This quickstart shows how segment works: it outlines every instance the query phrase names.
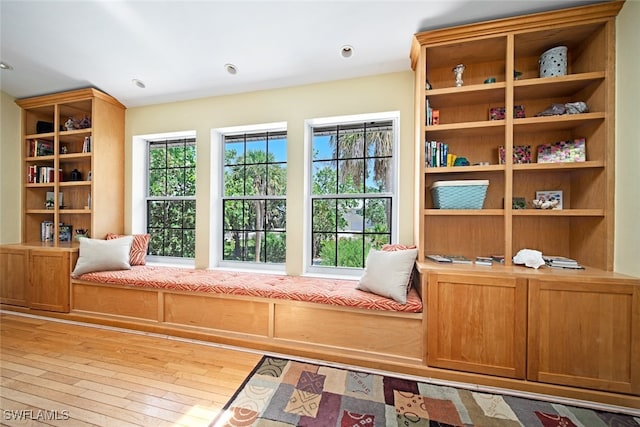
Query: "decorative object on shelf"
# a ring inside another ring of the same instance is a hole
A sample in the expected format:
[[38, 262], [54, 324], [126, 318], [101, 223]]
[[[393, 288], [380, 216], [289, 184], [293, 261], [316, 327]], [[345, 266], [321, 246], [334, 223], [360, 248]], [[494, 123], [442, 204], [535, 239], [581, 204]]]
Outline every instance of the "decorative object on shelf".
[[484, 84], [488, 84], [497, 82], [496, 81], [496, 78], [494, 77], [488, 77], [488, 78], [484, 80]]
[[557, 46], [546, 51], [540, 56], [539, 63], [539, 71], [540, 77], [548, 77], [563, 76], [567, 74], [567, 46]]
[[[531, 163], [531, 145], [520, 145], [513, 147], [513, 164], [526, 164]], [[499, 146], [498, 150], [499, 152], [499, 164], [505, 164], [506, 152], [504, 146]]]
[[89, 230], [80, 228], [75, 230], [75, 239], [78, 240], [82, 238], [88, 238], [89, 236]]
[[526, 199], [523, 197], [512, 197], [512, 209], [526, 209]]
[[[45, 201], [45, 205], [46, 209], [54, 209], [55, 201], [55, 193], [52, 191], [48, 191], [46, 194]], [[59, 191], [58, 195], [59, 199], [59, 208], [63, 208], [63, 193]]]
[[470, 163], [466, 157], [456, 157], [453, 162], [453, 166], [469, 166], [470, 164]]
[[466, 67], [465, 66], [464, 64], [457, 64], [452, 70], [455, 76], [455, 81], [456, 87], [460, 87], [463, 85], [463, 81], [462, 77]]
[[68, 147], [65, 145], [61, 145], [60, 148], [60, 154], [67, 154], [68, 152]]
[[553, 143], [540, 145], [537, 150], [537, 162], [542, 163], [580, 162], [586, 162], [586, 138], [577, 138], [573, 140], [561, 141]]
[[533, 206], [537, 209], [550, 209], [559, 210], [563, 209], [563, 192], [559, 190], [548, 190], [546, 191], [536, 191], [536, 197], [533, 202]]
[[427, 80], [426, 79], [425, 86], [425, 90], [431, 90], [432, 88], [432, 87], [429, 81]]
[[75, 128], [75, 122], [73, 118], [71, 117], [69, 117], [65, 123], [64, 125], [66, 130], [69, 131], [74, 130]]
[[523, 74], [521, 71], [514, 70], [514, 80], [519, 80], [520, 78]]
[[[493, 107], [495, 108], [490, 108], [489, 113], [489, 120], [504, 120], [506, 111], [505, 107]], [[526, 118], [525, 111], [525, 107], [522, 105], [514, 105], [514, 118]]]
[[71, 240], [72, 230], [72, 226], [67, 224], [60, 223], [59, 226], [59, 241], [62, 242], [70, 242]]
[[534, 115], [537, 117], [546, 116], [562, 115], [567, 114], [577, 114], [589, 112], [588, 106], [585, 102], [579, 101], [577, 102], [572, 102], [564, 104], [554, 103], [546, 109]]
[[521, 249], [513, 258], [514, 264], [523, 264], [528, 267], [532, 268], [537, 269], [541, 266], [545, 265], [545, 262], [540, 251], [536, 250], [528, 249]]
[[436, 181], [431, 186], [434, 207], [437, 209], [482, 209], [486, 195], [489, 180], [458, 180], [456, 181]]
[[76, 169], [73, 169], [72, 173], [71, 171], [71, 181], [81, 181], [82, 179], [82, 177], [81, 172]]
[[577, 101], [579, 102], [573, 102], [567, 103], [565, 104], [566, 114], [577, 114], [589, 112], [589, 109], [586, 103], [581, 101]]
[[90, 118], [86, 115], [85, 115], [82, 120], [81, 120], [77, 123], [77, 127], [80, 129], [84, 129], [92, 127], [91, 126], [91, 122]]
[[49, 133], [54, 131], [54, 124], [51, 122], [41, 121], [37, 121], [36, 126], [36, 133], [40, 134], [41, 133]]

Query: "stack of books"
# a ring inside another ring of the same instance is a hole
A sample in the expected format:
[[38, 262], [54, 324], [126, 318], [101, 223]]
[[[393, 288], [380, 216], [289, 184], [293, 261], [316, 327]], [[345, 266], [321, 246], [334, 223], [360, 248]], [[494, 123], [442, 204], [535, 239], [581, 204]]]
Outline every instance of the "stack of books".
[[584, 267], [579, 264], [576, 260], [569, 258], [561, 256], [549, 256], [543, 255], [543, 259], [547, 266], [555, 268], [580, 269], [584, 269]]
[[442, 263], [448, 263], [467, 264], [471, 264], [472, 260], [460, 255], [441, 255], [433, 254], [431, 255], [427, 255], [426, 257], [431, 260]]

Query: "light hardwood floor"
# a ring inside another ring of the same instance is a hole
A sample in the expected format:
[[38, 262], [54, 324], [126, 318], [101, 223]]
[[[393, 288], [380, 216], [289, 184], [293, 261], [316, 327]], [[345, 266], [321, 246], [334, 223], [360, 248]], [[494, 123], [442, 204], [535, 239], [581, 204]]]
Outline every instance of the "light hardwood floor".
[[0, 406], [1, 412], [0, 425], [75, 426], [207, 426], [217, 414], [261, 358], [261, 354], [239, 351], [160, 337], [129, 333], [2, 313], [0, 317], [1, 346], [0, 359]]

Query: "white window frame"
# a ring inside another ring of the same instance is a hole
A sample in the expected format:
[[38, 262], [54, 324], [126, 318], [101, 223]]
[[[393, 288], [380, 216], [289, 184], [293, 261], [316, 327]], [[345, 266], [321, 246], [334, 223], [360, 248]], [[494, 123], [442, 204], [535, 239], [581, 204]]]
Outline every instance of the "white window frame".
[[390, 112], [370, 113], [311, 119], [305, 120], [304, 131], [304, 154], [305, 158], [304, 169], [304, 185], [305, 193], [304, 214], [305, 220], [303, 244], [304, 274], [315, 276], [344, 277], [351, 278], [361, 276], [364, 268], [331, 267], [327, 266], [313, 266], [312, 261], [312, 253], [311, 249], [312, 241], [312, 187], [313, 155], [312, 148], [314, 127], [354, 124], [375, 121], [391, 121], [393, 128], [393, 187], [391, 193], [392, 208], [391, 239], [392, 243], [397, 240], [399, 227], [398, 220], [399, 213], [398, 200], [400, 123], [400, 111], [391, 111]]
[[[131, 234], [145, 234], [147, 229], [147, 222], [146, 205], [148, 185], [148, 167], [149, 163], [148, 152], [148, 142], [153, 140], [170, 139], [196, 138], [196, 144], [197, 146], [196, 130], [183, 131], [137, 135], [132, 137], [131, 187]], [[195, 258], [188, 258], [147, 255], [146, 260], [147, 264], [164, 265], [195, 266]]]
[[[245, 261], [238, 261], [224, 260], [223, 236], [223, 217], [222, 209], [223, 205], [224, 163], [224, 142], [225, 136], [254, 133], [287, 131], [287, 122], [274, 122], [269, 123], [218, 128], [211, 130], [211, 165], [218, 173], [211, 173], [211, 230], [209, 240], [210, 254], [209, 265], [216, 267], [229, 269], [237, 271], [247, 271], [254, 272], [258, 271], [284, 273], [286, 269], [286, 261], [280, 264]], [[290, 161], [287, 155], [287, 163]]]

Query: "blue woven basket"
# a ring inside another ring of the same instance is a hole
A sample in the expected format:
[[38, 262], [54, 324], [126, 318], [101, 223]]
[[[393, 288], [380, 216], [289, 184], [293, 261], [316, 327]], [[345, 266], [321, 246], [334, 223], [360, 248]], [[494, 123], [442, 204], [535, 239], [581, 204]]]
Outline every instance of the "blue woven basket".
[[431, 189], [434, 207], [438, 209], [482, 209], [486, 195], [487, 188], [489, 184], [489, 180], [459, 180], [457, 181], [437, 181], [432, 184]]

